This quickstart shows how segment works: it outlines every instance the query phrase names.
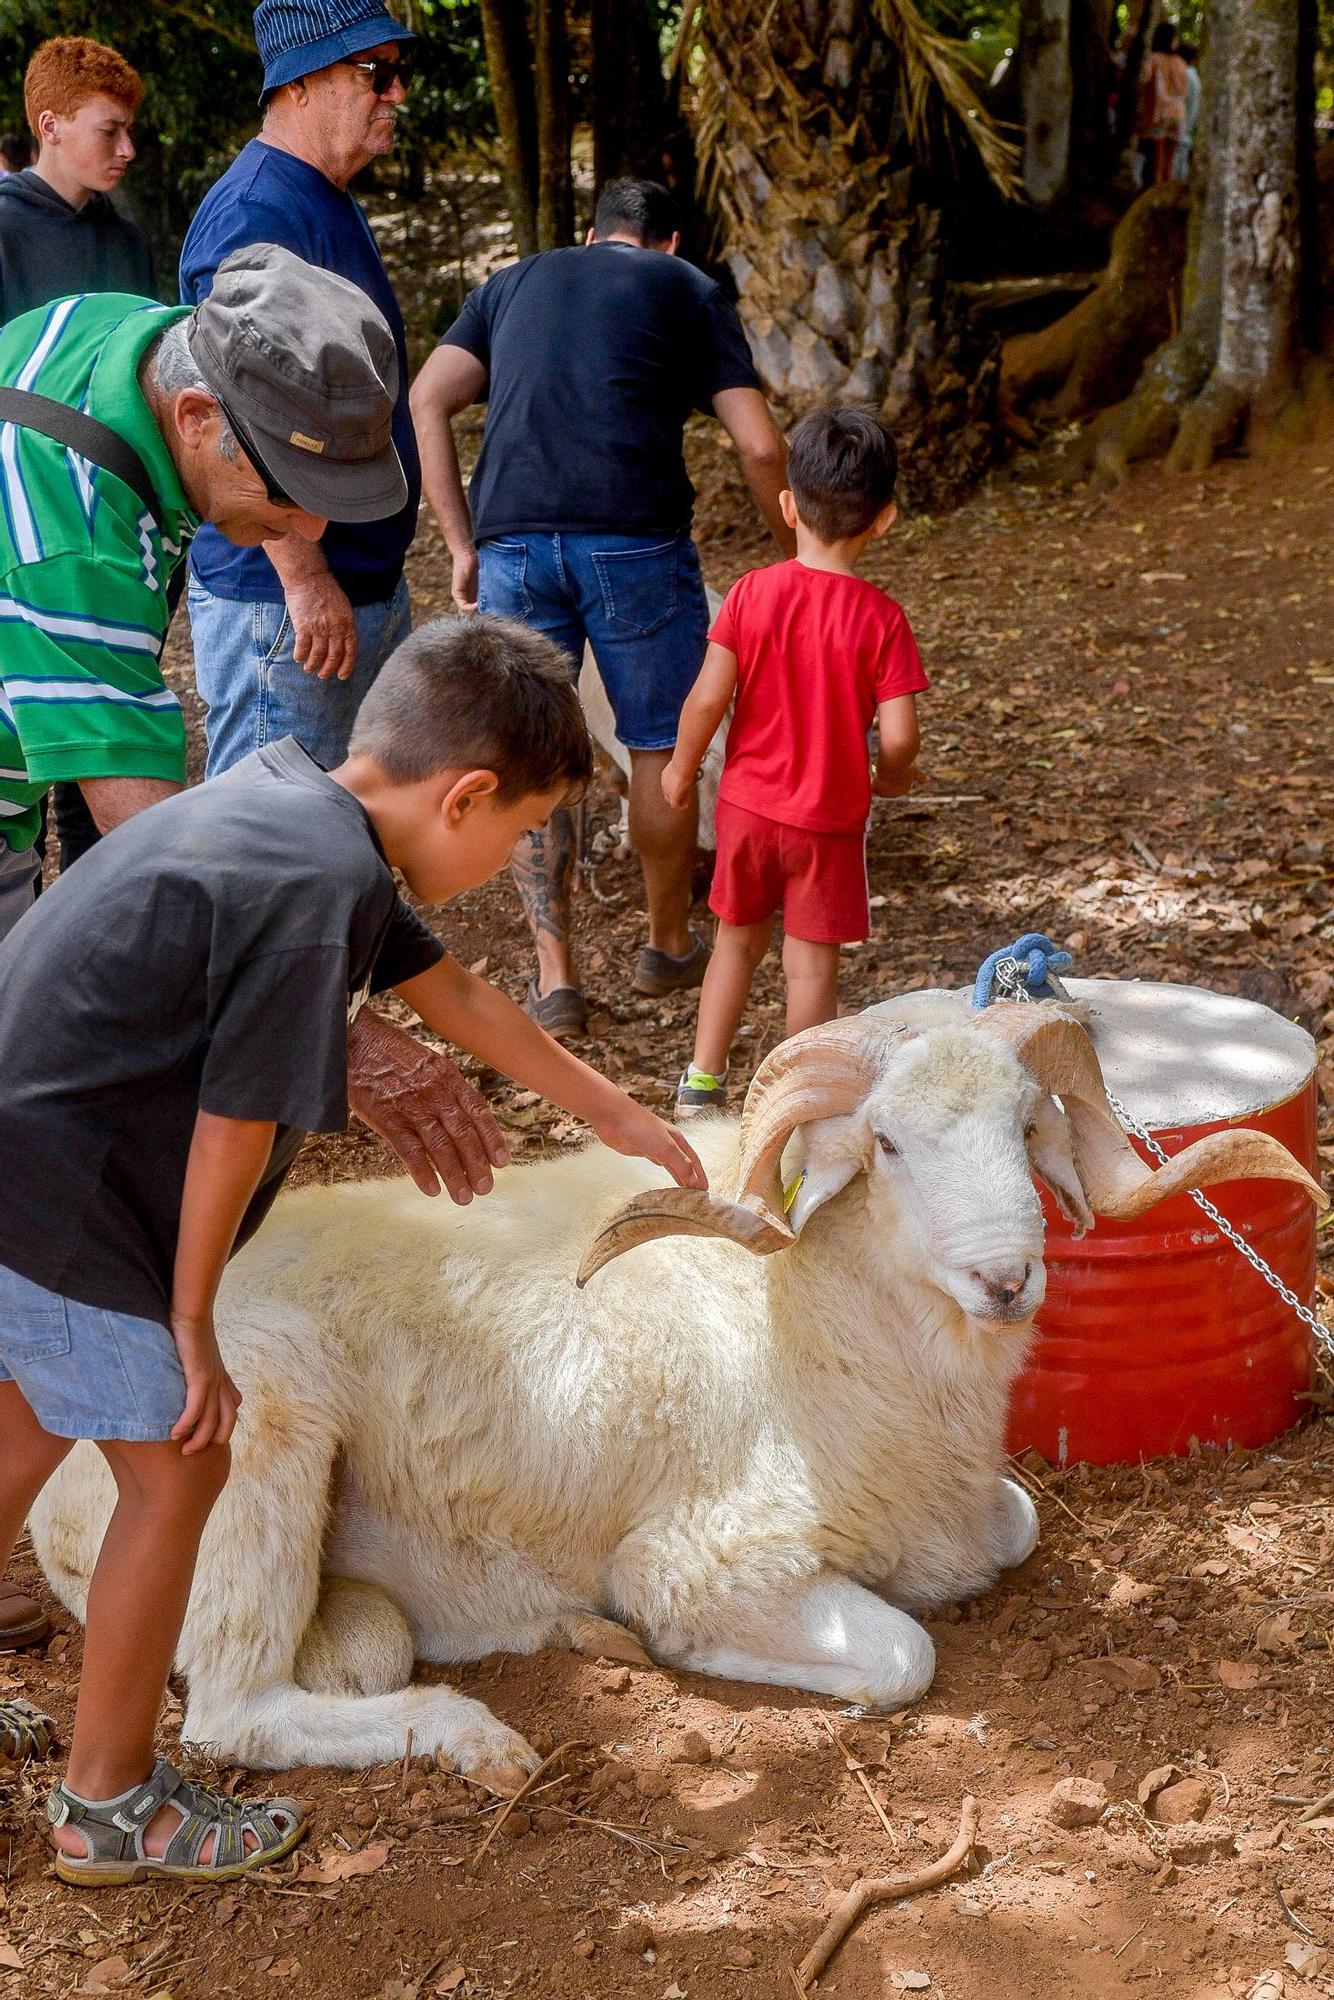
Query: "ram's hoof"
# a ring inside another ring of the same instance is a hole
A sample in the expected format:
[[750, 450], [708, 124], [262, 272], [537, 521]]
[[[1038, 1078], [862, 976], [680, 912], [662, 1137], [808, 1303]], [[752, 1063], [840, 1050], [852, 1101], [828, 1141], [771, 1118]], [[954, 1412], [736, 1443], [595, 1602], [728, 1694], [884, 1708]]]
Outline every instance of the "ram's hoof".
[[482, 1704], [468, 1701], [467, 1706], [477, 1712], [474, 1719], [463, 1729], [454, 1726], [445, 1734], [436, 1754], [450, 1759], [463, 1776], [497, 1794], [509, 1796], [519, 1789], [527, 1777], [541, 1762], [540, 1756], [523, 1737], [490, 1714]]
[[576, 1614], [564, 1621], [564, 1641], [574, 1650], [586, 1657], [612, 1660], [645, 1667], [653, 1664], [649, 1655], [635, 1636], [624, 1625], [592, 1614]]

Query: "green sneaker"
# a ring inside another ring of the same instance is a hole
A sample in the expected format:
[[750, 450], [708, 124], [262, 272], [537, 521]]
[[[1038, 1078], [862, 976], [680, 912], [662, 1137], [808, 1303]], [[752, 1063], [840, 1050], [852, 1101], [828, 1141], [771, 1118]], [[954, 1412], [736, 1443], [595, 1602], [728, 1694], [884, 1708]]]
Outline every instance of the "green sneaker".
[[675, 1115], [678, 1122], [705, 1112], [725, 1109], [727, 1097], [726, 1071], [720, 1077], [704, 1071], [691, 1064], [683, 1074], [677, 1087], [675, 1102]]

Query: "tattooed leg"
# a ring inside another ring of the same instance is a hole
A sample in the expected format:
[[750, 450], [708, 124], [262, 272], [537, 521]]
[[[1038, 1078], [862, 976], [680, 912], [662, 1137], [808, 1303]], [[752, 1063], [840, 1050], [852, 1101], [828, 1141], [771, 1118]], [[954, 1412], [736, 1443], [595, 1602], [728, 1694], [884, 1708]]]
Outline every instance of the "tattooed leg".
[[570, 905], [576, 846], [573, 816], [567, 809], [554, 812], [542, 830], [521, 837], [511, 857], [512, 874], [518, 887], [537, 950], [539, 992], [545, 994], [559, 987], [579, 987], [579, 978], [570, 949]]

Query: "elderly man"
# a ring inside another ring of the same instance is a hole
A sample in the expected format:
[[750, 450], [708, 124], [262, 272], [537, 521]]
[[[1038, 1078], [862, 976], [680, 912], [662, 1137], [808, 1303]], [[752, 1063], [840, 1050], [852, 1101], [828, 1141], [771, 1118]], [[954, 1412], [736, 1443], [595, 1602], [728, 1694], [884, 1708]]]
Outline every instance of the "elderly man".
[[[399, 366], [390, 330], [359, 289], [268, 244], [227, 259], [208, 300], [192, 314], [116, 294], [79, 296], [21, 318], [0, 332], [0, 741], [0, 937], [33, 902], [40, 797], [53, 780], [77, 781], [103, 832], [183, 786], [186, 774], [184, 721], [176, 697], [163, 683], [158, 657], [167, 624], [166, 583], [201, 518], [240, 547], [292, 535], [314, 546], [329, 520], [371, 523], [402, 506], [406, 481], [390, 433]], [[494, 1120], [453, 1068], [362, 1007], [348, 1040], [353, 1107], [397, 1148], [424, 1192], [438, 1192], [437, 1172], [457, 1201], [487, 1190], [505, 1152]], [[46, 1623], [36, 1606], [0, 1585], [0, 1649], [39, 1636]]]
[[402, 319], [365, 217], [347, 188], [356, 174], [393, 148], [396, 116], [410, 78], [412, 34], [386, 14], [379, 0], [261, 0], [253, 20], [263, 65], [263, 127], [206, 195], [185, 239], [180, 266], [181, 300], [193, 304], [206, 295], [222, 257], [257, 240], [277, 243], [360, 287], [390, 325], [397, 345], [400, 379], [393, 434], [408, 485], [402, 506], [370, 527], [334, 524], [320, 541], [266, 539], [262, 547], [238, 550], [211, 529], [202, 529], [192, 548], [188, 603], [201, 695], [207, 705], [208, 775], [215, 775], [266, 741], [294, 733], [314, 759], [328, 767], [341, 761], [359, 702], [390, 652], [411, 627], [403, 560], [414, 533], [421, 479], [407, 398], [407, 361]]
[[[709, 950], [688, 928], [697, 816], [665, 806], [659, 779], [674, 746], [680, 710], [704, 657], [709, 616], [690, 524], [694, 494], [682, 456], [683, 426], [692, 409], [710, 410], [729, 433], [756, 504], [785, 554], [796, 547], [778, 506], [787, 454], [764, 401], [739, 317], [717, 284], [676, 255], [680, 240], [673, 198], [657, 183], [621, 178], [603, 188], [586, 246], [547, 251], [499, 271], [474, 294], [423, 368], [412, 391], [426, 490], [453, 558], [454, 601], [530, 622], [568, 649], [575, 673], [586, 641], [592, 646], [630, 761], [630, 830], [645, 876], [649, 936], [632, 975], [636, 990], [655, 996], [700, 984]], [[535, 939], [539, 970], [528, 991], [527, 1010], [554, 1036], [584, 1033], [585, 1007], [568, 935], [574, 835], [569, 813], [558, 813], [515, 851], [514, 870]], [[471, 483], [471, 519], [449, 424], [468, 404], [488, 400], [484, 445]]]

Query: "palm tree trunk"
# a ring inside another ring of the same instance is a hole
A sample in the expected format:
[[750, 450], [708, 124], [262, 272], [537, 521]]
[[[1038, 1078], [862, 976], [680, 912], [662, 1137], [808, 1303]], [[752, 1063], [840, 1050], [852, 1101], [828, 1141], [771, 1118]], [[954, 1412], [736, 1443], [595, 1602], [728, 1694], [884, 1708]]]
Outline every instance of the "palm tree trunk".
[[786, 413], [826, 402], [868, 402], [881, 409], [900, 435], [907, 489], [919, 502], [953, 489], [975, 474], [992, 450], [996, 360], [952, 292], [939, 182], [921, 167], [923, 158], [946, 161], [951, 120], [984, 152], [999, 178], [1008, 170], [1005, 151], [951, 63], [947, 44], [924, 25], [906, 0], [701, 0], [686, 29], [702, 193], [720, 212], [726, 254], [759, 373], [769, 394]]

